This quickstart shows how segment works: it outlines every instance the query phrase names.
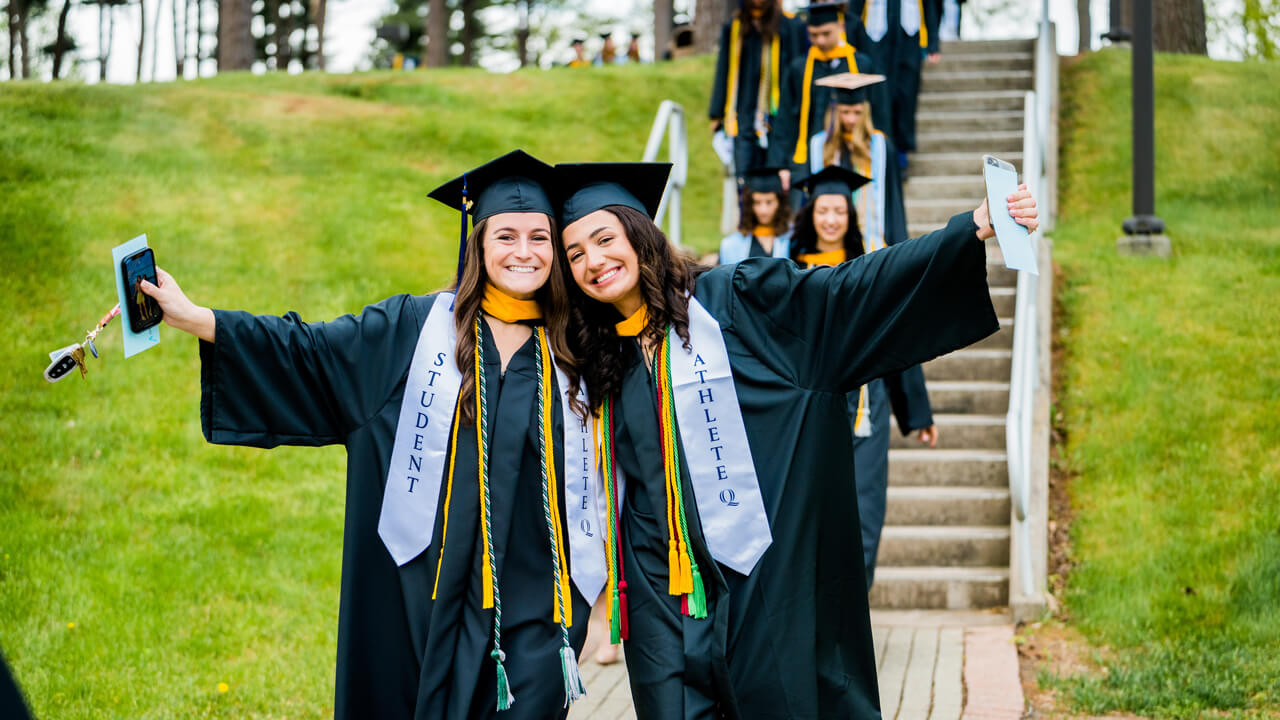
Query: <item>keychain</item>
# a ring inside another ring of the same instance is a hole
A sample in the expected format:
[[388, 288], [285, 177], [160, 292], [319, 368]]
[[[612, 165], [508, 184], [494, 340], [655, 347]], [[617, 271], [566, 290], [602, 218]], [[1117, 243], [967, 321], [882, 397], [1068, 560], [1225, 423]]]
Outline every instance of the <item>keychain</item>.
[[120, 306], [118, 304], [104, 315], [95, 328], [86, 333], [86, 337], [81, 343], [73, 344], [50, 353], [51, 362], [44, 372], [45, 379], [49, 382], [56, 382], [68, 376], [73, 368], [78, 367], [82, 377], [87, 377], [87, 367], [85, 363], [85, 346], [94, 358], [98, 358], [99, 354], [94, 342], [99, 332], [107, 326], [114, 318], [120, 314]]

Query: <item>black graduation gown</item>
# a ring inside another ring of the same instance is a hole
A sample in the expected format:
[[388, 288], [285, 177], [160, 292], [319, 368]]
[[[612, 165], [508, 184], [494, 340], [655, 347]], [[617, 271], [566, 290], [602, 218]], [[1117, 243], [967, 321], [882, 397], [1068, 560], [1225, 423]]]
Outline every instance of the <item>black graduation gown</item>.
[[[766, 166], [767, 151], [759, 146], [754, 130], [762, 62], [763, 39], [759, 33], [750, 32], [742, 39], [738, 72], [736, 114], [739, 130], [734, 143], [735, 172], [740, 178], [752, 170]], [[711, 120], [723, 120], [727, 101], [730, 57], [730, 40], [732, 25], [731, 21], [724, 24], [721, 29], [719, 50], [708, 113]], [[809, 46], [807, 32], [803, 22], [791, 16], [783, 15], [778, 24], [779, 50], [779, 78], [783, 76], [792, 59], [805, 53]], [[776, 140], [776, 134], [771, 130], [767, 139], [771, 146]], [[776, 119], [769, 117], [770, 127], [776, 125]], [[780, 111], [785, 106], [780, 103]]]
[[[202, 429], [210, 443], [258, 446], [344, 444], [348, 454], [345, 521], [336, 671], [335, 718], [415, 718], [425, 720], [494, 717], [496, 705], [495, 666], [490, 657], [493, 610], [481, 610], [481, 557], [475, 428], [460, 429], [447, 537], [437, 600], [431, 598], [439, 554], [447, 483], [443, 483], [432, 543], [419, 557], [398, 568], [377, 534], [383, 491], [408, 371], [420, 331], [435, 297], [399, 295], [327, 323], [305, 324], [295, 312], [279, 317], [216, 310], [216, 343], [200, 343], [202, 366]], [[535, 398], [537, 375], [530, 341], [511, 358], [505, 379], [489, 332], [483, 332], [490, 418], [490, 475], [497, 582], [503, 604], [502, 643], [515, 703], [502, 719], [564, 717], [559, 628], [552, 620], [553, 573], [549, 540], [542, 509]], [[569, 636], [576, 652], [584, 643], [589, 606], [571, 583], [574, 620]], [[555, 392], [555, 455], [563, 479], [562, 418]]]
[[911, 2], [916, 0], [887, 0], [888, 31], [879, 42], [872, 41], [866, 33], [861, 21], [865, 0], [851, 0], [849, 14], [857, 19], [847, 21], [847, 27], [857, 26], [857, 31], [848, 38], [860, 51], [869, 55], [880, 73], [885, 74], [890, 110], [887, 124], [881, 126], [879, 118], [875, 119], [876, 125], [891, 137], [898, 150], [912, 153], [916, 148], [915, 117], [924, 52], [939, 53], [938, 31], [941, 14], [941, 0], [924, 0], [922, 23], [927, 32], [927, 48], [920, 48], [918, 33], [909, 37], [902, 29], [900, 22], [901, 2]]
[[[790, 168], [793, 186], [809, 175], [809, 165], [793, 163], [798, 138], [807, 54], [802, 54], [792, 61], [783, 74], [779, 116], [775, 127], [777, 140], [770, 143], [769, 160], [770, 166]], [[806, 143], [817, 133], [824, 129], [833, 89], [813, 84], [811, 91]], [[868, 87], [872, 110], [872, 122], [878, 128], [889, 123], [889, 100], [882, 83]], [[815, 60], [812, 77], [812, 83], [829, 76], [850, 72], [851, 68], [844, 58], [824, 62]], [[878, 73], [874, 58], [862, 52], [855, 52], [854, 60], [860, 73]]]
[[3, 655], [0, 655], [0, 717], [10, 720], [28, 720], [31, 716], [19, 687], [12, 677], [5, 662]]
[[707, 589], [708, 619], [696, 620], [680, 615], [678, 597], [668, 595], [665, 507], [656, 399], [652, 379], [634, 344], [617, 405], [617, 458], [627, 477], [621, 544], [629, 607], [628, 672], [637, 714], [641, 720], [717, 717], [762, 719], [879, 718], [878, 692], [861, 545], [846, 394], [863, 383], [974, 342], [999, 329], [986, 284], [986, 256], [970, 214], [962, 214], [939, 231], [834, 267], [803, 271], [790, 261], [758, 258], [714, 269], [698, 277], [695, 294], [721, 327], [774, 541], [749, 577], [712, 562], [705, 545], [692, 492], [685, 494], [692, 549]]

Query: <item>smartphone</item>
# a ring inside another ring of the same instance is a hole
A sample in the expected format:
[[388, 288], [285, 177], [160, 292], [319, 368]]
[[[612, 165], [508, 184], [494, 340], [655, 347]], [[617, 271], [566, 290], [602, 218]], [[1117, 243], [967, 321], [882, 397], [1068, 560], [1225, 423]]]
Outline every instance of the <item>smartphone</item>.
[[1002, 252], [1006, 266], [1016, 270], [1026, 270], [1034, 274], [1038, 274], [1034, 249], [1028, 229], [1016, 222], [1007, 209], [1007, 197], [1018, 190], [1018, 177], [1016, 168], [1011, 164], [989, 155], [983, 155], [983, 173], [986, 187], [990, 220]]
[[121, 269], [125, 287], [127, 312], [131, 330], [135, 333], [140, 333], [160, 323], [163, 317], [163, 313], [157, 302], [141, 291], [140, 284], [143, 279], [157, 285], [157, 278], [153, 253], [150, 248], [145, 248], [124, 258], [121, 262]]

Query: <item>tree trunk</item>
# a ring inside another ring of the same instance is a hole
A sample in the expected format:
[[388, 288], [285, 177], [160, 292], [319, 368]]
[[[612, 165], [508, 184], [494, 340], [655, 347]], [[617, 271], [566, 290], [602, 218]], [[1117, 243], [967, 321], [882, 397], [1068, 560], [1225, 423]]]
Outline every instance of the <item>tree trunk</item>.
[[529, 19], [529, 0], [521, 0], [517, 5], [518, 24], [515, 34], [517, 59], [521, 68], [525, 67], [528, 63], [528, 42], [530, 34]]
[[218, 3], [219, 11], [217, 57], [218, 71], [247, 70], [251, 69], [254, 58], [254, 42], [251, 30], [252, 10], [252, 0], [222, 0]]
[[658, 62], [664, 59], [671, 48], [673, 34], [674, 12], [674, 0], [654, 0], [654, 61]]
[[62, 64], [65, 54], [67, 40], [66, 28], [68, 16], [71, 4], [71, 0], [65, 0], [59, 15], [57, 30], [54, 47], [54, 51], [52, 75], [52, 79], [56, 80], [60, 78]]
[[8, 33], [8, 68], [11, 81], [18, 79], [17, 54], [16, 55], [17, 46], [16, 7], [14, 3], [10, 2], [6, 7], [6, 22]]
[[327, 6], [327, 0], [311, 0], [311, 8], [314, 24], [317, 30], [317, 59], [316, 66], [321, 72], [325, 71], [324, 38], [325, 40], [325, 17]]
[[291, 61], [291, 33], [294, 20], [292, 10], [292, 3], [288, 0], [280, 0], [275, 3], [274, 31], [275, 57], [276, 70], [280, 72], [287, 72]]
[[728, 18], [735, 4], [724, 0], [697, 0], [694, 21], [694, 47], [696, 53], [716, 52], [718, 44], [721, 27]]
[[1154, 0], [1154, 46], [1157, 51], [1196, 54], [1207, 54], [1205, 9], [1203, 0]]
[[[164, 0], [157, 0], [152, 28], [152, 49], [151, 66], [150, 70], [151, 74], [151, 81], [155, 82], [156, 76], [159, 45], [159, 34], [158, 34], [160, 18], [163, 8]], [[174, 4], [177, 0], [170, 0]]]
[[138, 51], [136, 69], [136, 77], [135, 82], [141, 83], [143, 74], [144, 60], [144, 52], [146, 36], [146, 13], [145, 0], [138, 0], [140, 17]]
[[202, 64], [204, 59], [203, 46], [203, 39], [205, 35], [205, 29], [203, 9], [204, 4], [203, 0], [195, 0], [196, 14], [196, 42], [195, 47], [196, 69], [196, 78], [202, 77]]
[[189, 6], [185, 0], [181, 0], [183, 7], [183, 21], [180, 27], [177, 10], [180, 0], [171, 0], [172, 6], [173, 37], [174, 45], [176, 79], [181, 80], [185, 78], [185, 60], [187, 39]]
[[23, 79], [29, 79], [31, 75], [30, 48], [28, 24], [30, 9], [30, 2], [24, 0], [18, 4], [18, 33], [21, 56], [21, 71]]
[[427, 43], [423, 64], [427, 67], [443, 67], [447, 65], [449, 56], [448, 37], [449, 12], [446, 0], [429, 0], [426, 21], [426, 29]]
[[1090, 8], [1090, 0], [1076, 0], [1078, 25], [1078, 33], [1077, 54], [1082, 55], [1091, 51], [1092, 32]]
[[463, 22], [461, 34], [462, 51], [460, 61], [465, 68], [474, 65], [474, 46], [476, 38], [477, 23], [476, 16], [476, 0], [461, 0], [460, 7], [463, 17]]

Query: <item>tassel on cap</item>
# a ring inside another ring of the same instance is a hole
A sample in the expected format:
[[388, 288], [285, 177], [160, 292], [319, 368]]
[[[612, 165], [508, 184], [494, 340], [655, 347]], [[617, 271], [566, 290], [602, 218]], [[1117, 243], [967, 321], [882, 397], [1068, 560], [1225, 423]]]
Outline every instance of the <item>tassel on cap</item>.
[[460, 217], [461, 217], [461, 224], [458, 261], [455, 280], [455, 287], [460, 286], [462, 276], [465, 263], [468, 231], [468, 213], [470, 202], [468, 195], [468, 189], [466, 175], [462, 175], [462, 197]]

